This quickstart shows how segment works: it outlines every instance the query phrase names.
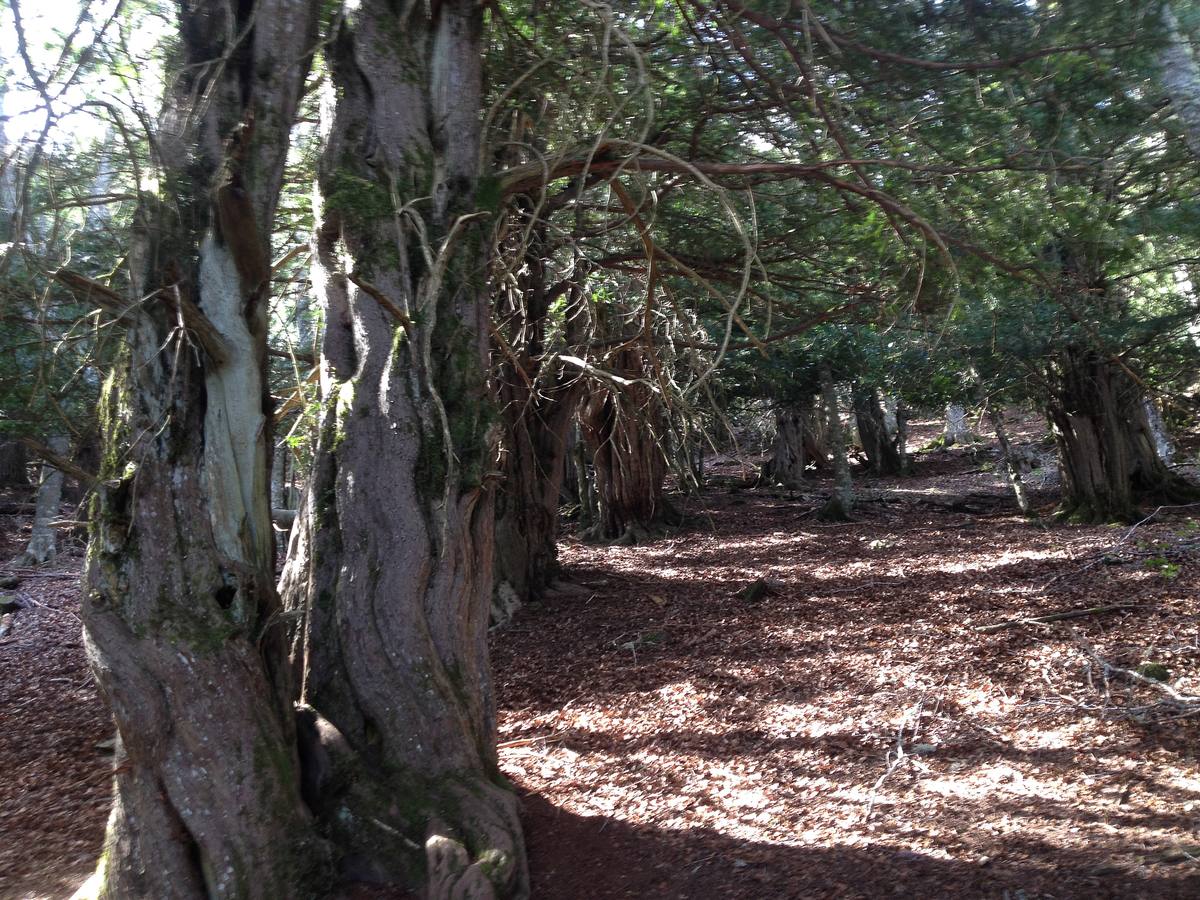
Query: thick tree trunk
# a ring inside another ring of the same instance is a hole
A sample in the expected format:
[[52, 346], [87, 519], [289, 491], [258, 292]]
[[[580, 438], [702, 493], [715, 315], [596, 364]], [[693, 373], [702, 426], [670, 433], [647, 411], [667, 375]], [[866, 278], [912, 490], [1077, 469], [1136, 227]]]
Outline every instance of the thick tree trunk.
[[1156, 453], [1161, 461], [1169, 466], [1173, 462], [1175, 447], [1169, 431], [1157, 404], [1151, 398], [1147, 397], [1143, 399], [1143, 407], [1147, 422], [1154, 440]]
[[[503, 244], [521, 264], [514, 277], [495, 278], [496, 292], [493, 304], [496, 320], [497, 363], [494, 378], [504, 428], [501, 443], [502, 480], [496, 498], [495, 590], [491, 620], [497, 624], [505, 623], [520, 606], [538, 597], [556, 576], [559, 511], [569, 454], [569, 437], [584, 384], [575, 370], [567, 371], [546, 345], [553, 301], [567, 297], [563, 342], [570, 347], [582, 338], [585, 273], [580, 265], [573, 266], [569, 276], [553, 286], [547, 283], [550, 250], [547, 245], [545, 225], [536, 222], [539, 210], [523, 207], [508, 221]], [[536, 220], [527, 228], [525, 216]]]
[[1058, 387], [1047, 411], [1053, 429], [1063, 471], [1063, 495], [1062, 514], [1078, 521], [1127, 521], [1136, 517], [1138, 502], [1145, 499], [1166, 503], [1185, 502], [1197, 497], [1197, 488], [1171, 472], [1157, 455], [1154, 437], [1145, 413], [1144, 394], [1128, 375], [1095, 351], [1068, 348], [1062, 355], [1057, 366]]
[[261, 0], [235, 14], [227, 3], [199, 2], [180, 6], [181, 57], [158, 137], [169, 203], [142, 202], [129, 261], [137, 316], [130, 325], [124, 374], [107, 385], [101, 416], [106, 445], [85, 577], [83, 616], [88, 657], [118, 728], [114, 799], [101, 866], [92, 883], [102, 897], [257, 898], [300, 897], [322, 893], [323, 852], [301, 800], [288, 691], [277, 679], [286, 673], [273, 577], [273, 547], [268, 492], [270, 413], [265, 382], [267, 249], [292, 120], [315, 41], [315, 8], [286, 0]]
[[945, 423], [943, 433], [943, 443], [947, 447], [970, 442], [971, 435], [967, 424], [966, 411], [960, 404], [948, 404], [945, 411]]
[[495, 593], [492, 618], [497, 624], [506, 621], [519, 606], [536, 598], [549, 586], [557, 571], [557, 543], [560, 502], [568, 455], [568, 436], [574, 420], [579, 394], [578, 381], [547, 391], [538, 391], [536, 398], [521, 386], [501, 384], [500, 393], [506, 426], [503, 463], [505, 479], [497, 493], [495, 533]]
[[792, 490], [801, 488], [804, 484], [804, 474], [807, 466], [806, 433], [808, 410], [801, 404], [787, 404], [778, 407], [775, 415], [776, 431], [771, 457], [764, 465], [763, 474], [766, 480]]
[[822, 397], [827, 419], [827, 431], [834, 473], [834, 487], [833, 492], [821, 511], [821, 517], [832, 521], [843, 521], [849, 518], [853, 508], [853, 484], [849, 464], [844, 427], [841, 420], [836, 389], [829, 367], [822, 364], [820, 372]]
[[528, 880], [516, 798], [498, 772], [493, 701], [486, 640], [491, 601], [496, 414], [485, 383], [488, 347], [487, 233], [475, 206], [480, 155], [482, 8], [475, 0], [447, 0], [431, 5], [366, 0], [348, 13], [328, 52], [331, 72], [326, 145], [320, 167], [314, 281], [325, 307], [322, 365], [325, 406], [310, 485], [293, 537], [282, 590], [299, 620], [293, 661], [302, 676], [302, 753], [307, 796], [341, 850], [347, 873], [361, 878], [426, 887], [429, 898], [527, 896]]
[[853, 391], [853, 405], [860, 438], [870, 468], [876, 475], [899, 475], [902, 470], [900, 457], [894, 442], [894, 436], [889, 435], [881, 405], [874, 389], [855, 384]]
[[[18, 561], [19, 565], [41, 565], [53, 559], [57, 553], [55, 523], [60, 511], [64, 477], [63, 472], [46, 462], [42, 467], [36, 501], [31, 537], [26, 549]], [[56, 456], [65, 457], [69, 451], [69, 440], [65, 435], [57, 434], [48, 437], [47, 446]]]
[[615, 372], [631, 382], [618, 387], [593, 381], [580, 411], [579, 422], [593, 470], [598, 501], [598, 518], [589, 535], [595, 539], [634, 543], [646, 540], [664, 526], [679, 523], [681, 517], [664, 496], [666, 461], [659, 440], [664, 411], [658, 398], [646, 385], [632, 380], [647, 377], [649, 367], [639, 347], [631, 347], [622, 351], [611, 364]]

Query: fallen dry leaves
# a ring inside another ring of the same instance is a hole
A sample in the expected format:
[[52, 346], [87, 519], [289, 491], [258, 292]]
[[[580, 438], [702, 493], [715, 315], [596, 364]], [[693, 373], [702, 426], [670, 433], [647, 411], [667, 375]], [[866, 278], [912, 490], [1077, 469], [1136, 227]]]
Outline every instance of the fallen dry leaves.
[[[818, 523], [809, 498], [754, 490], [731, 493], [727, 476], [690, 507], [690, 527], [640, 548], [563, 544], [564, 572], [574, 586], [523, 612], [493, 639], [503, 770], [522, 793], [536, 899], [824, 897], [1164, 898], [1200, 896], [1200, 769], [1195, 718], [1132, 721], [1124, 712], [1154, 699], [1143, 686], [1104, 681], [1073, 638], [1072, 628], [1111, 663], [1162, 662], [1181, 693], [1200, 693], [1200, 627], [1196, 615], [1200, 565], [1172, 549], [1190, 538], [1186, 509], [1147, 523], [1108, 560], [1124, 529], [1029, 525], [1014, 515], [1000, 477], [963, 450], [922, 457], [915, 478], [862, 483], [865, 501], [852, 524]], [[87, 871], [99, 845], [107, 803], [109, 759], [94, 747], [110, 730], [85, 670], [77, 620], [77, 556], [21, 584], [38, 602], [16, 614], [13, 633], [0, 641], [0, 897], [64, 897]], [[975, 626], [1113, 601], [1136, 604], [1136, 610], [981, 635]], [[759, 577], [772, 588], [755, 602], [738, 594]]]

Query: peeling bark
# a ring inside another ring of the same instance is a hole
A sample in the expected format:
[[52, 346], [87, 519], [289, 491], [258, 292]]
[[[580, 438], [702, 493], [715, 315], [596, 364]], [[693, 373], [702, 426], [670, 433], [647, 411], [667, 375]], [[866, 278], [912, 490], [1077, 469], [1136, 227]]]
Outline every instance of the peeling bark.
[[346, 16], [328, 51], [332, 78], [322, 111], [325, 146], [319, 170], [313, 281], [326, 312], [321, 352], [323, 413], [310, 484], [295, 527], [281, 590], [298, 623], [293, 638], [293, 664], [301, 679], [301, 749], [307, 797], [342, 856], [346, 875], [426, 889], [429, 897], [527, 897], [528, 877], [515, 796], [498, 772], [493, 699], [486, 640], [491, 597], [496, 413], [487, 388], [488, 308], [486, 234], [476, 206], [480, 152], [482, 8], [473, 0], [449, 0], [430, 6], [366, 0]]
[[224, 3], [198, 2], [180, 7], [180, 58], [158, 137], [167, 202], [142, 201], [129, 260], [132, 298], [148, 297], [130, 325], [126, 365], [106, 386], [101, 412], [105, 441], [102, 481], [94, 501], [83, 605], [85, 648], [119, 732], [114, 778], [114, 800], [98, 882], [100, 897], [261, 898], [320, 895], [325, 855], [301, 796], [273, 573], [273, 549], [267, 481], [270, 432], [265, 377], [267, 287], [250, 262], [266, 253], [292, 120], [315, 40], [315, 7], [287, 0], [259, 0], [253, 22]]

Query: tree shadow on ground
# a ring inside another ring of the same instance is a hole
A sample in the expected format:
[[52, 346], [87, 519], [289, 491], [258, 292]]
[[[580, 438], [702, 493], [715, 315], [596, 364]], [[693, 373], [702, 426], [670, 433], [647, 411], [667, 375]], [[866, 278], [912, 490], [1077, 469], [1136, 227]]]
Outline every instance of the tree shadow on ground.
[[609, 900], [615, 898], [695, 898], [702, 900], [790, 898], [1024, 898], [1030, 900], [1073, 898], [1189, 898], [1200, 896], [1200, 873], [1180, 869], [1165, 874], [1142, 871], [1114, 871], [1100, 855], [1082, 854], [1071, 868], [1062, 868], [1062, 856], [1042, 844], [1025, 848], [1029, 856], [1048, 862], [1042, 865], [1029, 859], [985, 861], [947, 858], [886, 845], [806, 847], [754, 842], [708, 829], [670, 830], [636, 826], [616, 818], [581, 816], [556, 806], [536, 793], [522, 798], [535, 898], [542, 900]]

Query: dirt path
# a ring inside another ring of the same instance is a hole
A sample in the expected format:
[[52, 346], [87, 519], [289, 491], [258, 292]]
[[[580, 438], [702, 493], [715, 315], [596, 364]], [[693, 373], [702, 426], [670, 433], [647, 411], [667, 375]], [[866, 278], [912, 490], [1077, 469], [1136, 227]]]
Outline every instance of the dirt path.
[[[1135, 722], [1104, 707], [1146, 704], [1154, 692], [1113, 681], [1108, 694], [1076, 635], [1116, 665], [1162, 662], [1179, 692], [1200, 694], [1200, 634], [1193, 527], [1181, 512], [1146, 525], [1121, 544], [1126, 528], [1037, 528], [1013, 516], [999, 477], [963, 452], [927, 457], [915, 479], [862, 485], [869, 501], [850, 525], [820, 523], [808, 498], [718, 489], [691, 504], [692, 527], [645, 547], [617, 548], [564, 543], [563, 560], [574, 588], [522, 613], [494, 640], [504, 770], [524, 796], [536, 899], [817, 897], [1161, 898], [1200, 896], [1200, 769], [1195, 719]], [[98, 850], [107, 804], [109, 758], [95, 747], [110, 731], [83, 665], [74, 571], [64, 564], [58, 576], [29, 578], [20, 587], [39, 603], [17, 613], [14, 632], [0, 642], [0, 898], [66, 897]], [[1119, 601], [1137, 605], [1133, 610], [983, 635], [973, 627], [1016, 617]], [[760, 576], [773, 584], [768, 596], [749, 602], [737, 593]]]

